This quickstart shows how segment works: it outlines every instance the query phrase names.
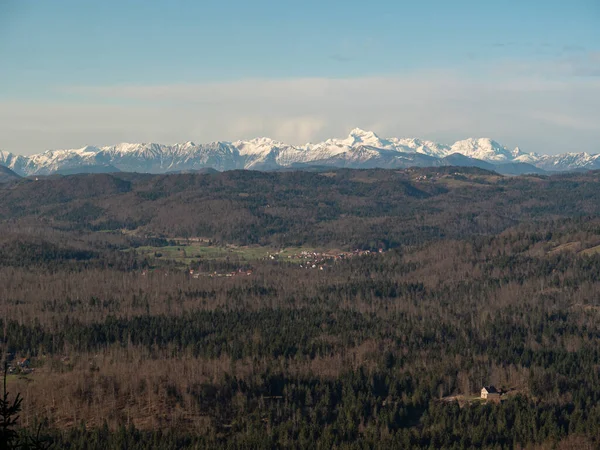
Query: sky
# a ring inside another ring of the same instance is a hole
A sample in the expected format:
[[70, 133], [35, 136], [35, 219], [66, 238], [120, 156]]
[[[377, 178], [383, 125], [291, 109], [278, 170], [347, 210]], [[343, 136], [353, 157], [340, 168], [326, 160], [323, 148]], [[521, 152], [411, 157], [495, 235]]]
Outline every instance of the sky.
[[490, 137], [511, 148], [553, 154], [574, 151], [600, 152], [600, 0], [392, 1], [319, 0], [291, 1], [240, 0], [164, 1], [0, 0], [0, 149], [24, 155], [55, 149], [108, 145], [124, 142], [156, 142], [160, 143], [230, 141], [265, 136], [298, 145], [346, 135], [355, 127], [371, 130], [383, 137], [417, 137], [449, 144], [468, 137]]

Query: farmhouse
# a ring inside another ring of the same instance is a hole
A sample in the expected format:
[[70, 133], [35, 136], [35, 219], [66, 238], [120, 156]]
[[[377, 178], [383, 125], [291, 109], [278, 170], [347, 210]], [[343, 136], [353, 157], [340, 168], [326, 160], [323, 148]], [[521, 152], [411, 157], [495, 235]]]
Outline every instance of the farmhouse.
[[19, 367], [24, 368], [28, 368], [30, 364], [30, 362], [28, 358], [23, 358], [19, 360], [17, 364], [18, 364]]
[[499, 400], [501, 395], [500, 392], [498, 392], [494, 386], [490, 385], [491, 386], [484, 386], [481, 391], [481, 397], [482, 399], [493, 400]]

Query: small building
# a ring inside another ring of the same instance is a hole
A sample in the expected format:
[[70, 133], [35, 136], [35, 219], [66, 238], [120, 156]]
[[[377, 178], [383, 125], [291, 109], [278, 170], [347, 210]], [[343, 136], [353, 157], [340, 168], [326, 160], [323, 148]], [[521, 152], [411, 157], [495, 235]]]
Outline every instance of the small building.
[[18, 361], [18, 366], [22, 368], [28, 368], [30, 364], [30, 362], [28, 358], [22, 358], [22, 359]]
[[482, 399], [491, 400], [499, 400], [501, 394], [494, 386], [490, 385], [491, 386], [484, 386], [481, 391], [481, 397]]

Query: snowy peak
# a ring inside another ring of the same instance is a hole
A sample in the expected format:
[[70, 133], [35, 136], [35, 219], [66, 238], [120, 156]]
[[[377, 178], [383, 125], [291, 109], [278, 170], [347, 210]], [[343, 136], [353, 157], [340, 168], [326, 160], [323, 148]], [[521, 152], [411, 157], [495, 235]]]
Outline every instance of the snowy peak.
[[0, 150], [0, 165], [7, 167], [21, 175], [31, 175], [82, 171], [105, 168], [113, 170], [158, 173], [214, 168], [218, 170], [249, 169], [267, 170], [305, 164], [321, 164], [339, 167], [383, 167], [398, 168], [416, 166], [433, 166], [446, 165], [450, 161], [461, 161], [465, 164], [490, 164], [500, 170], [509, 163], [528, 171], [532, 165], [540, 169], [552, 171], [563, 171], [589, 169], [600, 169], [600, 156], [585, 152], [544, 155], [523, 152], [518, 146], [512, 151], [490, 138], [469, 138], [455, 142], [452, 146], [415, 138], [382, 138], [372, 131], [354, 128], [346, 138], [333, 138], [317, 143], [295, 146], [265, 137], [229, 142], [214, 142], [207, 144], [198, 144], [190, 141], [179, 144], [167, 145], [152, 143], [125, 143], [101, 147], [88, 146], [76, 149], [50, 150], [31, 156], [21, 156]]
[[349, 145], [353, 147], [357, 145], [366, 145], [376, 147], [381, 147], [385, 145], [375, 133], [371, 131], [366, 131], [359, 128], [354, 128], [350, 133], [346, 141]]
[[390, 140], [399, 151], [415, 152], [418, 153], [441, 158], [449, 155], [453, 152], [449, 146], [429, 141], [413, 138], [402, 138], [404, 139], [391, 138]]
[[14, 156], [13, 154], [2, 150], [0, 150], [0, 164], [3, 164], [1, 165], [5, 166], [7, 165], [6, 162], [12, 159]]
[[465, 140], [459, 141], [452, 145], [451, 149], [453, 153], [458, 153], [473, 158], [493, 162], [503, 162], [512, 160], [513, 158], [512, 152], [495, 141], [489, 138], [480, 138], [478, 139], [470, 138]]
[[284, 148], [289, 146], [281, 142], [265, 137], [259, 137], [246, 141], [242, 141], [242, 140], [231, 143], [239, 150], [241, 155], [254, 155], [267, 153], [271, 151], [276, 148]]
[[522, 155], [523, 153], [517, 145], [511, 154], [513, 158], [516, 158]]

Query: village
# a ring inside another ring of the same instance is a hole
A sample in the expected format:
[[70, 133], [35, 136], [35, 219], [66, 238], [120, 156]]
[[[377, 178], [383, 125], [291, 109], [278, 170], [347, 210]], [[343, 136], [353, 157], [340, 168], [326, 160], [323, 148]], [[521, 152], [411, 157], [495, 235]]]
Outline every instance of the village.
[[250, 276], [254, 272], [251, 270], [245, 270], [240, 268], [237, 271], [220, 273], [216, 271], [212, 272], [200, 272], [193, 269], [189, 269], [189, 274], [192, 278], [197, 279], [201, 277], [218, 277], [216, 278], [225, 277]]
[[[342, 251], [330, 251], [322, 252], [305, 250], [291, 254], [286, 255], [284, 250], [273, 253], [268, 253], [262, 260], [278, 262], [287, 262], [295, 264], [304, 269], [326, 270], [333, 263], [346, 259], [378, 253], [384, 253], [384, 249], [380, 249], [376, 252], [369, 250], [357, 250], [344, 252]], [[240, 268], [234, 271], [221, 273], [216, 271], [212, 272], [200, 272], [193, 269], [189, 269], [189, 274], [192, 278], [209, 277], [230, 277], [249, 276], [253, 274], [253, 269], [248, 269]]]
[[[332, 262], [343, 260], [358, 256], [363, 256], [375, 253], [369, 250], [357, 250], [346, 252], [331, 252], [303, 251], [291, 255], [287, 255], [286, 259], [292, 262], [300, 262], [300, 268], [324, 270]], [[279, 259], [277, 254], [273, 255], [269, 255], [268, 257], [273, 260]], [[384, 249], [379, 249], [377, 253], [383, 253]]]

